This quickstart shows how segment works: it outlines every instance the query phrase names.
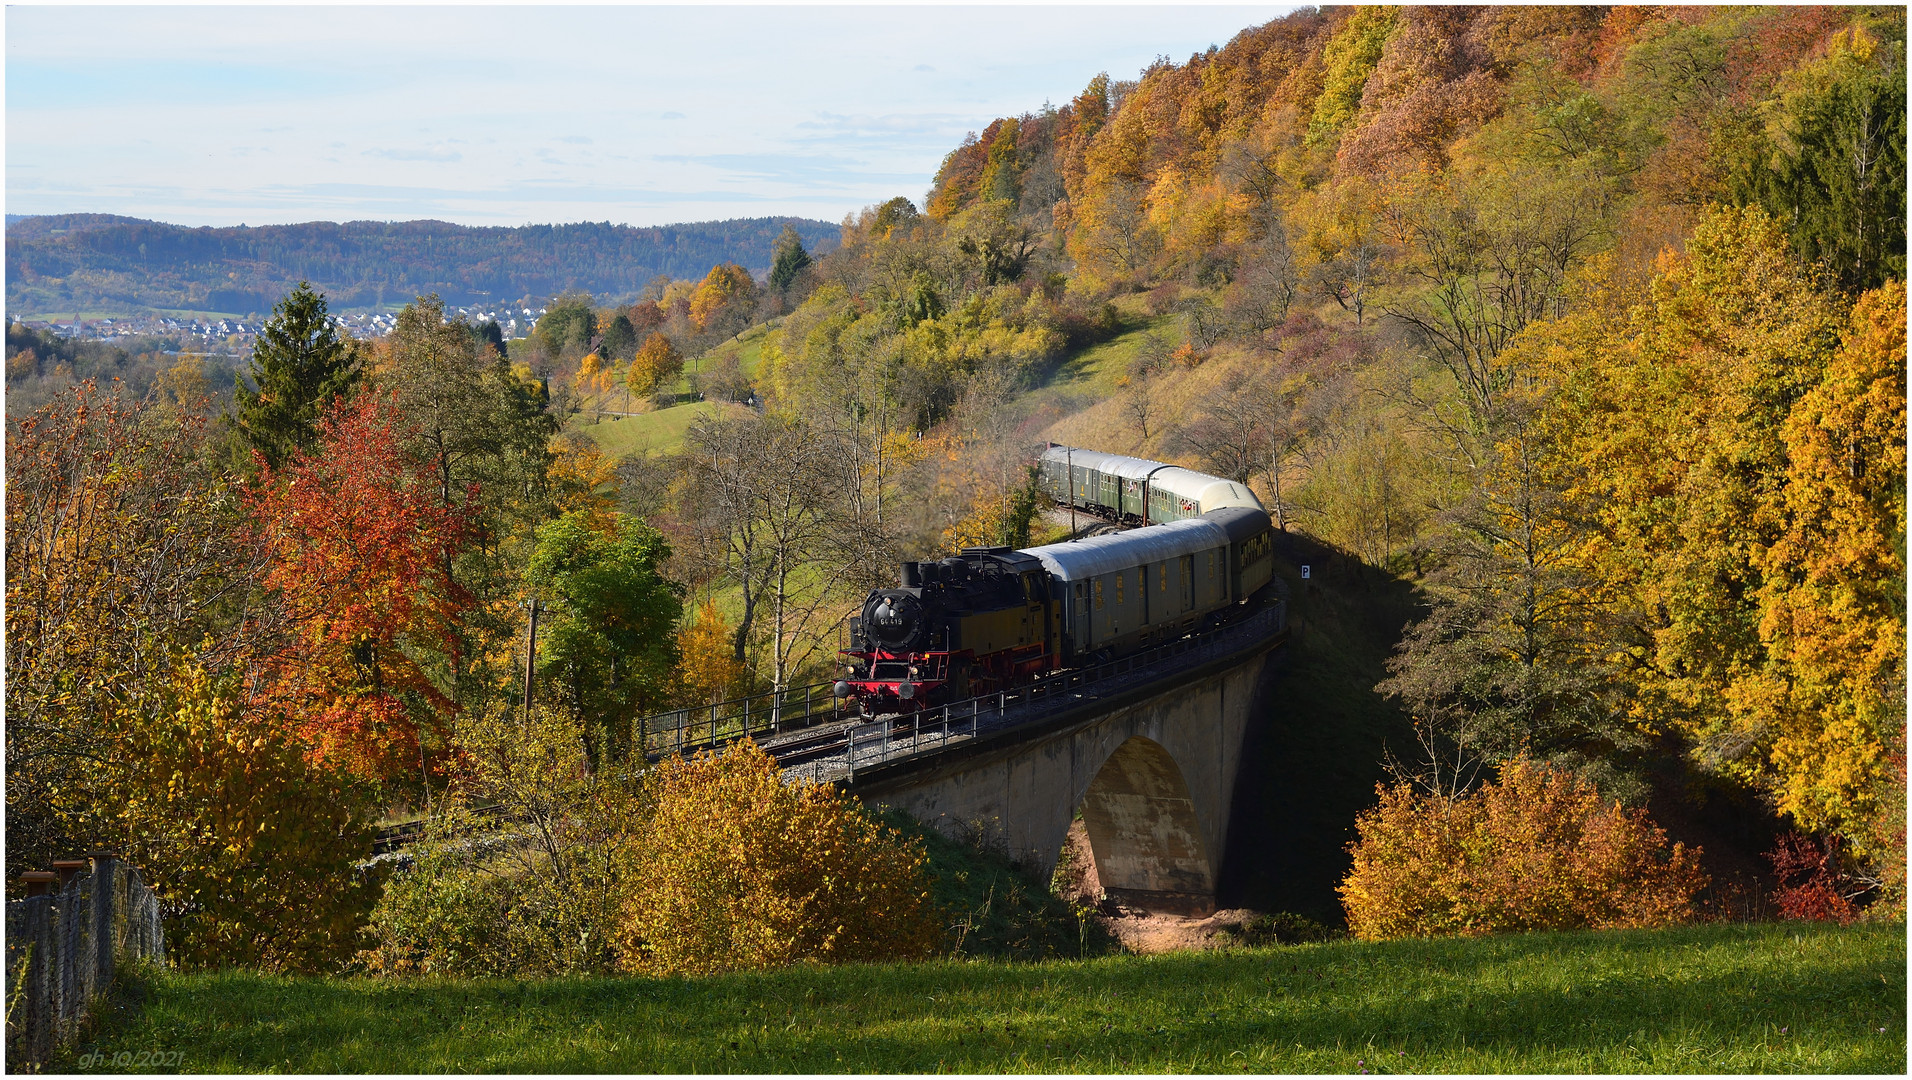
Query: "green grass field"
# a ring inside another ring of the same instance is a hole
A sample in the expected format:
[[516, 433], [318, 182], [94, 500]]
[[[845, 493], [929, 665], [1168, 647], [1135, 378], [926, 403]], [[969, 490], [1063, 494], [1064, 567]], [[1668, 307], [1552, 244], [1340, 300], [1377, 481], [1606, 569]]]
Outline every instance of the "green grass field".
[[729, 406], [703, 400], [632, 416], [612, 417], [593, 423], [580, 419], [572, 423], [571, 429], [592, 438], [606, 455], [616, 459], [631, 454], [649, 454], [674, 452], [682, 447], [686, 432], [698, 419], [716, 415], [724, 408], [742, 409], [742, 406]]
[[1906, 945], [1904, 925], [1701, 925], [1668, 931], [1517, 935], [1483, 939], [1285, 946], [1264, 949], [1023, 964], [984, 962], [798, 969], [693, 980], [404, 981], [287, 978], [239, 973], [152, 976], [81, 1051], [178, 1053], [185, 1071], [380, 1072], [1331, 1072], [1788, 1072], [1903, 1073], [1906, 1066]]
[[1117, 379], [1130, 373], [1130, 368], [1152, 336], [1170, 330], [1172, 321], [1169, 317], [1142, 318], [1139, 325], [1107, 341], [1089, 347], [1060, 361], [1044, 380], [1043, 387], [1078, 393], [1088, 393], [1098, 397], [1106, 397], [1118, 391]]
[[701, 371], [722, 356], [735, 356], [741, 369], [746, 376], [754, 380], [759, 377], [763, 348], [769, 337], [780, 327], [782, 319], [778, 318], [750, 328], [741, 334], [710, 349], [706, 355], [692, 359], [687, 366], [688, 371]]

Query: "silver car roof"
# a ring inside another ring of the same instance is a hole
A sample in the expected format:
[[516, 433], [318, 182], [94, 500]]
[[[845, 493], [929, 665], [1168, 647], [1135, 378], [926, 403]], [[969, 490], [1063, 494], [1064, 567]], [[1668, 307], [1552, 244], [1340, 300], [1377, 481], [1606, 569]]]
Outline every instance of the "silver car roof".
[[1258, 499], [1244, 484], [1178, 467], [1171, 467], [1155, 474], [1151, 479], [1152, 486], [1166, 492], [1198, 501], [1203, 512], [1227, 506], [1237, 506], [1255, 509], [1264, 509]]
[[1042, 458], [1049, 460], [1070, 461], [1076, 466], [1092, 468], [1111, 475], [1133, 479], [1147, 477], [1153, 472], [1173, 467], [1157, 461], [1076, 448], [1057, 446], [1046, 450]]
[[1079, 467], [1093, 468], [1106, 474], [1129, 479], [1148, 478], [1154, 487], [1169, 493], [1199, 501], [1203, 511], [1229, 506], [1264, 509], [1258, 498], [1244, 485], [1222, 478], [1152, 460], [1064, 446], [1052, 446], [1042, 455], [1044, 460], [1067, 461]]
[[1222, 526], [1202, 518], [1194, 518], [1028, 549], [1024, 553], [1037, 557], [1052, 575], [1063, 581], [1078, 581], [1145, 563], [1163, 562], [1185, 555], [1226, 546], [1229, 538]]

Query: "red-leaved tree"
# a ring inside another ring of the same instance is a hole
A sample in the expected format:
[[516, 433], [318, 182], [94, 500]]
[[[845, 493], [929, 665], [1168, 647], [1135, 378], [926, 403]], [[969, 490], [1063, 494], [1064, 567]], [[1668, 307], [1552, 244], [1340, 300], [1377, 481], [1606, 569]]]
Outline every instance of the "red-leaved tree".
[[1765, 855], [1772, 864], [1779, 886], [1771, 895], [1782, 917], [1789, 920], [1828, 921], [1848, 924], [1857, 917], [1858, 911], [1847, 891], [1853, 881], [1840, 867], [1841, 844], [1837, 836], [1828, 837], [1822, 846], [1809, 837], [1793, 832], [1780, 838], [1774, 849]]
[[369, 777], [388, 778], [428, 766], [421, 724], [436, 728], [454, 707], [448, 696], [428, 677], [418, 657], [457, 655], [456, 621], [473, 600], [449, 573], [453, 556], [472, 536], [467, 513], [438, 502], [434, 478], [404, 453], [405, 421], [394, 403], [368, 393], [330, 408], [319, 424], [320, 442], [312, 452], [296, 454], [281, 472], [262, 467], [261, 482], [252, 495], [252, 510], [273, 559], [265, 583], [281, 596], [293, 621], [293, 644], [270, 661], [269, 695], [290, 715], [313, 756]]

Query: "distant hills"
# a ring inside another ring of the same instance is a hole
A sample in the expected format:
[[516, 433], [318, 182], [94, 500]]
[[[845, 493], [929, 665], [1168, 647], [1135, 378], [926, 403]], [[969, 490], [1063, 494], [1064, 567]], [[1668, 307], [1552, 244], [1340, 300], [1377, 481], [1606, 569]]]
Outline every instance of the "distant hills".
[[594, 223], [473, 228], [440, 221], [313, 223], [262, 227], [193, 228], [113, 215], [7, 216], [5, 238], [8, 313], [20, 317], [82, 311], [118, 315], [181, 311], [242, 315], [264, 313], [300, 279], [326, 293], [334, 312], [403, 304], [418, 294], [436, 292], [454, 306], [482, 300], [538, 299], [582, 288], [602, 300], [634, 299], [655, 276], [701, 277], [716, 263], [734, 260], [761, 276], [769, 270], [773, 240], [789, 222], [813, 254], [836, 247], [840, 226], [819, 220], [773, 217], [641, 227]]

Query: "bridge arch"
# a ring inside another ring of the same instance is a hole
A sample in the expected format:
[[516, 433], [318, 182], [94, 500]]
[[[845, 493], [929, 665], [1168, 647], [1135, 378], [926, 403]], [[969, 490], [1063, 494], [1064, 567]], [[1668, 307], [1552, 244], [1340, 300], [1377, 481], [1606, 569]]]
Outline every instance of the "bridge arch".
[[1089, 784], [1081, 803], [1081, 814], [1103, 893], [1116, 901], [1142, 907], [1206, 912], [1215, 893], [1213, 868], [1194, 801], [1182, 770], [1166, 747], [1145, 735], [1135, 735], [1122, 742], [1108, 757]]
[[1279, 633], [1256, 635], [1239, 649], [1141, 684], [1082, 694], [1055, 714], [952, 745], [947, 750], [861, 769], [845, 785], [866, 803], [896, 807], [955, 835], [979, 826], [997, 834], [1011, 852], [1042, 879], [1051, 875], [1077, 813], [1082, 816], [1100, 885], [1106, 894], [1135, 908], [1196, 914], [1212, 913], [1243, 739], [1252, 718], [1271, 707], [1264, 683], [1267, 656], [1283, 638]]

